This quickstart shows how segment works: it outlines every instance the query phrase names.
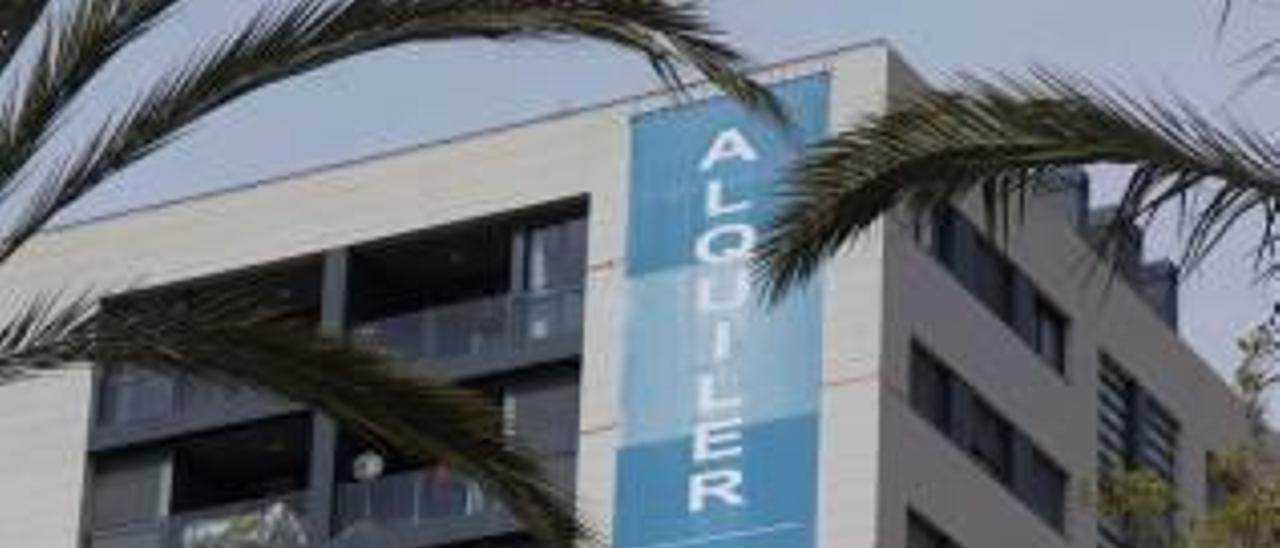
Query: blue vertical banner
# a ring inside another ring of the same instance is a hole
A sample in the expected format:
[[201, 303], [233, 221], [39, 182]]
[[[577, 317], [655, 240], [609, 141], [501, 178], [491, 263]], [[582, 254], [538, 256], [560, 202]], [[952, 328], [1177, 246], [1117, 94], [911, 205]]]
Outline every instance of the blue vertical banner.
[[613, 544], [620, 548], [813, 548], [816, 544], [817, 466], [822, 321], [820, 283], [811, 282], [772, 307], [760, 302], [751, 284], [750, 257], [777, 206], [777, 192], [783, 171], [806, 144], [826, 135], [829, 87], [825, 73], [782, 82], [773, 88], [792, 115], [797, 128], [787, 134], [728, 99], [720, 98], [641, 114], [632, 121], [627, 272], [626, 349], [622, 390], [623, 434], [618, 457]]

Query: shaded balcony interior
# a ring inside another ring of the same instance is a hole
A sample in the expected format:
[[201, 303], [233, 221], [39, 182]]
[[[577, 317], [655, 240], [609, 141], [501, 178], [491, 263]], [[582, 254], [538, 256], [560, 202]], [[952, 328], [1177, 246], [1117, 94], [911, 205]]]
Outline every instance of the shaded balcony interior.
[[187, 513], [239, 502], [289, 495], [306, 489], [310, 459], [311, 424], [307, 417], [301, 416], [266, 422], [202, 436], [181, 442], [172, 449], [173, 470], [172, 475], [171, 512]]
[[[335, 537], [337, 546], [384, 545], [389, 535], [396, 537], [396, 530], [417, 529], [423, 541], [438, 540], [439, 531], [463, 528], [475, 533], [499, 534], [511, 531], [514, 525], [498, 500], [465, 475], [445, 464], [423, 467], [408, 459], [390, 454], [350, 434], [342, 434], [339, 440], [335, 463]], [[555, 485], [569, 492], [573, 489], [576, 469], [579, 405], [579, 369], [576, 359], [532, 368], [519, 373], [475, 381], [470, 386], [490, 398], [503, 417], [500, 435], [506, 436], [538, 457]], [[375, 455], [382, 465], [374, 477], [357, 475], [363, 460]], [[400, 533], [399, 538], [414, 536]]]
[[354, 339], [388, 351], [411, 364], [429, 367], [450, 378], [494, 374], [515, 362], [555, 360], [576, 354], [580, 348], [586, 253], [585, 207], [578, 203], [541, 208], [536, 211], [490, 219], [364, 245], [352, 249], [348, 298], [348, 321]]
[[91, 483], [90, 544], [93, 548], [193, 548], [270, 539], [281, 547], [300, 546], [305, 542], [305, 503], [311, 450], [311, 422], [308, 416], [291, 416], [178, 440], [164, 447], [142, 448], [95, 456]]
[[[266, 396], [230, 382], [212, 382], [182, 373], [140, 368], [129, 364], [104, 364], [97, 379], [95, 410], [95, 428], [129, 427], [169, 422], [192, 415], [207, 414], [216, 415], [253, 408], [266, 402]], [[320, 317], [322, 262], [317, 256], [176, 285], [141, 291], [108, 301], [105, 306], [128, 306], [140, 299], [158, 299], [177, 305], [196, 294], [209, 295], [231, 291], [242, 292], [244, 287], [251, 285], [253, 297], [267, 307], [282, 307], [306, 322], [318, 323]]]
[[[340, 431], [335, 437], [311, 411], [248, 388], [130, 364], [111, 364], [98, 369], [92, 435], [92, 498], [85, 523], [89, 548], [202, 548], [227, 545], [296, 547], [322, 545], [343, 548], [449, 546], [532, 546], [502, 505], [469, 477], [446, 465], [425, 466]], [[406, 366], [471, 387], [490, 397], [503, 418], [498, 435], [520, 442], [541, 458], [554, 483], [570, 491], [575, 481], [578, 432], [579, 378], [586, 265], [586, 200], [575, 200], [383, 240], [261, 268], [127, 295], [109, 306], [127, 306], [130, 298], [159, 298], [180, 302], [183, 295], [220, 290], [253, 277], [264, 289], [263, 302], [288, 306], [319, 327], [321, 317], [342, 320], [351, 339], [399, 356]], [[371, 453], [377, 455], [378, 474], [357, 473], [357, 461]]]

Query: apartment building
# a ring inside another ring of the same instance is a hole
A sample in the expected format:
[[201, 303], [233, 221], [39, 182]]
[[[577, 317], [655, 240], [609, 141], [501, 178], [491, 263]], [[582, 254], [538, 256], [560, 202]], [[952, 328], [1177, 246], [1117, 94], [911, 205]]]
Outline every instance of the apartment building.
[[[705, 89], [685, 98], [649, 94], [71, 226], [44, 234], [0, 273], [0, 286], [16, 294], [53, 288], [129, 283], [139, 293], [199, 291], [250, 273], [273, 280], [270, 295], [308, 310], [318, 330], [384, 346], [424, 374], [457, 381], [491, 396], [504, 412], [507, 430], [543, 457], [554, 480], [576, 493], [587, 516], [620, 548], [1069, 547], [1126, 546], [1125, 527], [1098, 517], [1087, 497], [1102, 470], [1147, 466], [1179, 488], [1182, 519], [1202, 511], [1208, 497], [1207, 455], [1243, 444], [1249, 432], [1238, 400], [1176, 334], [1176, 281], [1166, 267], [1142, 263], [1140, 233], [1125, 240], [1120, 283], [1089, 274], [1101, 212], [1089, 210], [1087, 178], [1068, 172], [1034, 199], [1009, 235], [989, 234], [978, 202], [961, 202], [921, 218], [895, 214], [777, 307], [764, 306], [752, 296], [745, 261], [775, 206], [777, 175], [803, 143], [905, 100], [923, 84], [886, 44], [875, 41], [783, 63], [761, 71], [792, 111], [797, 127], [785, 134]], [[464, 476], [381, 453], [310, 409], [252, 390], [129, 369], [108, 374], [83, 368], [0, 389], [0, 545], [39, 548], [194, 548], [218, 546], [322, 546], [338, 548], [514, 547], [532, 545], [500, 505]]]

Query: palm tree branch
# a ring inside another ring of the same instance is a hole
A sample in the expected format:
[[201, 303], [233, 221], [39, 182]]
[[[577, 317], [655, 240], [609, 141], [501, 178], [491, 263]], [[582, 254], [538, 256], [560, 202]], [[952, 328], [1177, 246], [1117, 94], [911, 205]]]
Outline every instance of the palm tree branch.
[[679, 91], [685, 88], [680, 69], [687, 65], [701, 72], [710, 82], [749, 107], [784, 124], [787, 118], [771, 92], [737, 71], [743, 57], [719, 40], [694, 4], [673, 5], [661, 0], [625, 0], [569, 2], [542, 0], [519, 3], [398, 0], [390, 2], [302, 2], [284, 7], [270, 6], [241, 31], [231, 35], [161, 79], [135, 100], [114, 126], [102, 127], [84, 150], [46, 180], [39, 181], [40, 194], [6, 236], [0, 251], [0, 261], [9, 256], [60, 210], [100, 184], [106, 178], [166, 145], [183, 128], [252, 92], [358, 54], [411, 42], [473, 38], [500, 39], [567, 36], [596, 39], [646, 56], [662, 79]]
[[90, 292], [71, 298], [55, 293], [30, 300], [0, 330], [0, 384], [79, 363], [126, 364], [168, 374], [178, 370], [209, 382], [250, 386], [316, 408], [360, 436], [427, 465], [445, 464], [479, 481], [545, 545], [569, 547], [594, 533], [575, 516], [571, 496], [548, 482], [536, 458], [503, 434], [501, 415], [487, 400], [471, 391], [434, 380], [380, 352], [316, 334], [313, 326], [298, 317], [291, 309], [263, 304], [259, 285], [252, 281], [231, 289], [188, 292], [177, 298], [170, 294], [139, 295], [98, 306], [100, 294]]
[[[789, 171], [783, 206], [764, 238], [754, 266], [767, 295], [775, 299], [814, 273], [823, 261], [863, 235], [880, 217], [902, 203], [922, 211], [975, 190], [994, 193], [997, 209], [1007, 211], [1009, 199], [1037, 189], [1047, 172], [1064, 167], [1103, 163], [1133, 166], [1113, 227], [1146, 218], [1199, 192], [1209, 193], [1208, 207], [1186, 210], [1192, 225], [1183, 256], [1184, 265], [1194, 266], [1247, 211], [1274, 212], [1280, 193], [1280, 149], [1239, 124], [1215, 125], [1183, 100], [1169, 106], [1130, 96], [1081, 79], [1038, 68], [1027, 78], [1001, 77], [988, 80], [964, 76], [955, 89], [925, 92], [902, 109], [871, 118], [817, 145]], [[1266, 228], [1261, 242], [1273, 246], [1271, 228]]]
[[18, 187], [19, 179], [15, 176], [56, 130], [60, 115], [109, 61], [127, 46], [163, 20], [163, 15], [178, 0], [83, 0], [72, 2], [68, 11], [52, 10], [43, 20], [30, 59], [0, 63], [10, 85], [8, 94], [0, 103], [0, 198], [8, 197]]
[[5, 66], [11, 59], [32, 28], [36, 25], [49, 0], [7, 0], [0, 8], [0, 67]]

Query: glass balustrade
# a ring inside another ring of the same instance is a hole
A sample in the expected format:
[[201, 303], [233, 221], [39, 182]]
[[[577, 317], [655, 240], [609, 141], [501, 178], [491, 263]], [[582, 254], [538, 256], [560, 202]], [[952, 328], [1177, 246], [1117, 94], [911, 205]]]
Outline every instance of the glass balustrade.
[[356, 340], [390, 351], [411, 362], [436, 362], [462, 358], [500, 357], [543, 344], [580, 337], [583, 320], [583, 293], [581, 288], [567, 288], [554, 291], [494, 296], [432, 308], [364, 323], [351, 330]]
[[177, 374], [167, 374], [133, 368], [111, 371], [101, 383], [97, 419], [99, 425], [111, 426], [169, 421], [186, 413], [195, 411], [238, 408], [266, 401], [262, 393], [247, 388], [201, 380], [187, 375]]
[[[502, 512], [501, 502], [487, 495], [478, 483], [451, 469], [442, 467], [394, 474], [370, 481], [346, 483], [338, 486], [335, 514], [339, 535], [363, 529], [411, 526]], [[572, 485], [576, 462], [576, 453], [568, 453], [545, 459], [546, 471], [553, 482], [567, 488]]]
[[308, 541], [304, 509], [304, 493], [246, 502], [175, 515], [167, 519], [165, 526], [165, 548], [301, 548], [307, 546]]
[[472, 516], [486, 511], [489, 506], [482, 491], [476, 483], [448, 469], [437, 469], [399, 473], [369, 481], [342, 484], [338, 487], [336, 508], [337, 522], [342, 531], [364, 524], [382, 525], [409, 524], [449, 518]]

